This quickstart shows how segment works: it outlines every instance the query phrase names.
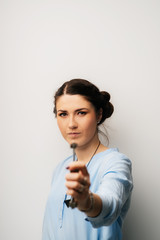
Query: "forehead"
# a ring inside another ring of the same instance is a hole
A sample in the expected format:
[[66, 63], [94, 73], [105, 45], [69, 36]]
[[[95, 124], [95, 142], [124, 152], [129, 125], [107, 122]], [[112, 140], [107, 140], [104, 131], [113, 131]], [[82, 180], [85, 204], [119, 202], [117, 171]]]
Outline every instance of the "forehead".
[[93, 106], [90, 102], [86, 100], [86, 98], [81, 95], [73, 95], [65, 94], [61, 96], [57, 99], [56, 104], [56, 109], [59, 110], [59, 109], [63, 110], [72, 109], [89, 108], [89, 109], [94, 107]]

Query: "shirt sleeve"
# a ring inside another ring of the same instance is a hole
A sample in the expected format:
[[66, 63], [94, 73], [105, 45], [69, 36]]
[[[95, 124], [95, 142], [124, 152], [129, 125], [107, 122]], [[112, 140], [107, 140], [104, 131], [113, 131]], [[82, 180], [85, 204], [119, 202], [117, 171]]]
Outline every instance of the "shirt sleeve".
[[95, 193], [99, 195], [102, 200], [102, 210], [100, 214], [96, 217], [92, 218], [93, 217], [87, 217], [86, 220], [90, 222], [94, 228], [97, 228], [102, 226], [106, 226], [110, 225], [120, 217], [123, 218], [128, 210], [130, 201], [131, 194], [133, 186], [131, 172], [131, 161], [127, 158], [126, 157], [120, 158], [118, 157], [117, 159], [113, 159], [112, 162], [106, 172], [105, 170], [104, 172], [105, 166], [102, 167], [103, 171], [102, 169], [101, 180], [98, 189]]

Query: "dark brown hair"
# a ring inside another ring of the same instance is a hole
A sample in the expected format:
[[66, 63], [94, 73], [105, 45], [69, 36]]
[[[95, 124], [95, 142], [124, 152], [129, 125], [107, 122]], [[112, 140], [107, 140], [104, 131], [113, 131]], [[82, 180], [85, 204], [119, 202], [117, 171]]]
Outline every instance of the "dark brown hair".
[[112, 114], [114, 110], [114, 108], [111, 102], [110, 101], [110, 95], [108, 92], [104, 91], [99, 91], [98, 87], [93, 84], [87, 80], [83, 79], [73, 79], [71, 80], [66, 82], [59, 88], [55, 94], [54, 99], [54, 108], [53, 112], [57, 115], [56, 106], [56, 102], [59, 97], [65, 94], [75, 95], [78, 94], [82, 96], [91, 103], [95, 108], [96, 113], [98, 114], [101, 108], [103, 110], [102, 115], [101, 121], [97, 124], [99, 125], [105, 121], [105, 119], [109, 118]]

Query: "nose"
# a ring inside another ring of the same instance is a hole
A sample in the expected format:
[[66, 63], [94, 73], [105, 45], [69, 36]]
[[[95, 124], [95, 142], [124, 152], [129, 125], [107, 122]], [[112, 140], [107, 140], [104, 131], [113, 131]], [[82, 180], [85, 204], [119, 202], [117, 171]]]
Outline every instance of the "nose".
[[70, 116], [69, 121], [68, 127], [71, 129], [73, 129], [77, 128], [77, 123], [74, 116]]

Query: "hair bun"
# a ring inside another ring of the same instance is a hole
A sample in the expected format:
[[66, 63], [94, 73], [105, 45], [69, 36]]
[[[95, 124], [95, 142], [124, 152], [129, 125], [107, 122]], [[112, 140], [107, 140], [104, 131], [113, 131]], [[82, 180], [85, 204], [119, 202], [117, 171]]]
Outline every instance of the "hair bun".
[[101, 121], [101, 123], [105, 121], [105, 119], [110, 117], [112, 114], [114, 110], [114, 108], [111, 102], [110, 101], [110, 95], [109, 93], [105, 91], [101, 91], [102, 101], [102, 105], [101, 103], [103, 111], [103, 115]]
[[109, 93], [105, 91], [101, 91], [101, 93], [103, 97], [105, 100], [106, 101], [108, 101], [109, 103], [110, 99], [110, 94]]

